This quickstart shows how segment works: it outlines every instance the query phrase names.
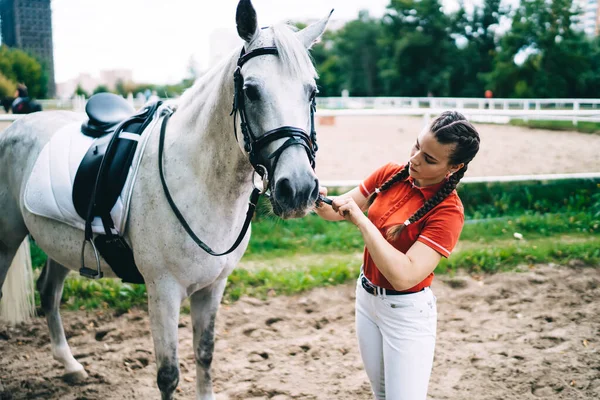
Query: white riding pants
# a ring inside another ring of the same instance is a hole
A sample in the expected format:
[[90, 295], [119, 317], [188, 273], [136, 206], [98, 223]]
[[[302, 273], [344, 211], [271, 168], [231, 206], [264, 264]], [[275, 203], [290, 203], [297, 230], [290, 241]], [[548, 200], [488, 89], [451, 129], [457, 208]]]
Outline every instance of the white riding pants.
[[437, 315], [436, 298], [429, 287], [418, 293], [402, 295], [385, 295], [385, 288], [377, 295], [370, 294], [363, 288], [359, 277], [356, 290], [356, 328], [361, 356], [376, 400], [425, 400], [432, 368], [436, 338]]

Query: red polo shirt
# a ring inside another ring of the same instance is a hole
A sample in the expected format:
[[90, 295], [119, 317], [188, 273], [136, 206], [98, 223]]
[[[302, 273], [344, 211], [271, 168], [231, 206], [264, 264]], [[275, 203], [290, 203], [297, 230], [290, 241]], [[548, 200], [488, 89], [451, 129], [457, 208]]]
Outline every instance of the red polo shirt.
[[[450, 255], [458, 240], [464, 224], [464, 208], [456, 192], [453, 192], [417, 222], [409, 225], [400, 233], [399, 237], [390, 243], [401, 252], [406, 253], [415, 242], [419, 241], [432, 248], [446, 258]], [[415, 186], [413, 178], [409, 176], [406, 181], [398, 182], [386, 191], [379, 193], [376, 199], [369, 209], [368, 218], [379, 230], [385, 238], [387, 230], [394, 226], [401, 224], [411, 216], [444, 185], [445, 180], [437, 184], [425, 187]], [[393, 163], [388, 163], [377, 170], [361, 183], [360, 188], [363, 195], [367, 197], [394, 175], [402, 170], [403, 166]], [[378, 269], [365, 246], [363, 263], [365, 276], [375, 285], [388, 289], [394, 289]], [[432, 273], [420, 283], [406, 292], [417, 292], [431, 284], [434, 274]]]

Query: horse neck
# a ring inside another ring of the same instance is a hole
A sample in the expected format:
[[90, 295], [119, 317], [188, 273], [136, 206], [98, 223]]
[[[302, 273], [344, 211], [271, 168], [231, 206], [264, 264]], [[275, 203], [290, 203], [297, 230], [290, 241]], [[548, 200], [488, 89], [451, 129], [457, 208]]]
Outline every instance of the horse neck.
[[219, 191], [220, 195], [214, 201], [223, 202], [223, 196], [232, 196], [236, 198], [243, 194], [248, 194], [251, 184], [252, 168], [246, 156], [241, 150], [235, 139], [233, 118], [230, 114], [233, 100], [233, 73], [238, 58], [232, 54], [231, 58], [214, 67], [181, 96], [179, 104], [168, 125], [165, 147], [167, 155], [166, 162], [175, 162], [181, 170], [181, 178], [193, 186], [195, 181], [201, 185], [206, 185], [207, 190], [199, 192], [209, 194]]

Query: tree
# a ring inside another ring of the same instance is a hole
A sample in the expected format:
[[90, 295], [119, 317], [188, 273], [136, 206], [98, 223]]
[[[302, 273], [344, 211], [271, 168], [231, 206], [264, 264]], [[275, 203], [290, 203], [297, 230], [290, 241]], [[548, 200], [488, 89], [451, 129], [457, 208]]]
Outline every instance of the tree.
[[47, 78], [41, 64], [33, 57], [22, 50], [9, 48], [4, 45], [0, 47], [0, 71], [9, 81], [20, 83], [24, 83], [28, 88], [29, 96], [40, 98], [46, 97], [47, 89]]
[[90, 96], [88, 92], [84, 90], [80, 84], [78, 84], [75, 90], [75, 95], [79, 96], [83, 96], [82, 95], [86, 98], [89, 98]]
[[501, 49], [496, 56], [493, 70], [484, 77], [494, 92], [503, 97], [578, 97], [581, 93], [581, 76], [591, 69], [590, 48], [591, 44], [581, 32], [574, 31], [572, 27], [575, 11], [571, 0], [522, 0], [512, 20], [511, 30], [501, 39]]
[[492, 72], [498, 41], [496, 30], [500, 22], [508, 13], [507, 9], [500, 7], [501, 0], [484, 0], [483, 7], [474, 7], [473, 14], [467, 14], [462, 5], [456, 16], [457, 33], [454, 38], [458, 41], [464, 41], [464, 46], [458, 50], [458, 57], [455, 59], [450, 90], [453, 96], [464, 97], [481, 97], [486, 89], [485, 74]]
[[453, 20], [442, 12], [442, 7], [439, 0], [391, 0], [388, 13], [383, 18], [384, 36], [381, 43], [385, 50], [380, 64], [381, 70], [381, 78], [384, 83], [384, 94], [392, 96], [423, 96], [430, 93], [436, 96], [448, 96], [450, 92], [450, 80], [452, 73], [452, 61], [457, 55], [457, 49], [452, 36], [454, 31]]
[[16, 90], [16, 83], [10, 80], [1, 73], [0, 74], [0, 98], [5, 97], [12, 97], [14, 94]]
[[363, 10], [359, 12], [358, 19], [347, 23], [337, 35], [337, 39], [334, 43], [334, 51], [336, 55], [339, 69], [344, 72], [343, 88], [348, 90], [354, 96], [374, 96], [382, 92], [382, 84], [379, 72], [378, 62], [381, 57], [381, 49], [379, 45], [382, 39], [383, 33], [380, 21], [371, 18], [368, 12]]
[[93, 94], [101, 93], [106, 92], [110, 92], [110, 91], [106, 85], [100, 84], [94, 89]]

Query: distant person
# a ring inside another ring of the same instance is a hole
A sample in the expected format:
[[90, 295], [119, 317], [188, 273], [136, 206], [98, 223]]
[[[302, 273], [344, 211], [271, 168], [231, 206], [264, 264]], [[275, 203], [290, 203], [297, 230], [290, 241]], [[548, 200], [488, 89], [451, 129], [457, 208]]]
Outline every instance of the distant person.
[[[435, 269], [442, 257], [449, 257], [458, 240], [464, 224], [464, 209], [455, 189], [467, 170], [468, 166], [479, 150], [480, 138], [476, 129], [459, 112], [444, 112], [419, 134], [411, 151], [409, 160], [403, 164], [389, 163], [376, 170], [357, 187], [345, 194], [333, 198], [332, 206], [320, 203], [315, 212], [324, 219], [332, 221], [348, 220], [357, 226], [365, 243], [363, 262], [356, 289], [356, 329], [360, 353], [376, 399], [401, 400], [426, 400], [433, 362], [436, 339], [437, 314], [436, 299], [430, 288]], [[327, 195], [327, 188], [320, 188], [320, 194]]]
[[15, 94], [15, 98], [11, 105], [13, 114], [26, 114], [38, 111], [41, 111], [41, 105], [32, 100], [31, 99], [28, 94], [28, 89], [24, 84], [20, 83], [17, 87]]
[[493, 93], [492, 91], [488, 89], [489, 90], [485, 90], [484, 95], [487, 100], [485, 104], [485, 108], [491, 108], [491, 100], [493, 97]]

